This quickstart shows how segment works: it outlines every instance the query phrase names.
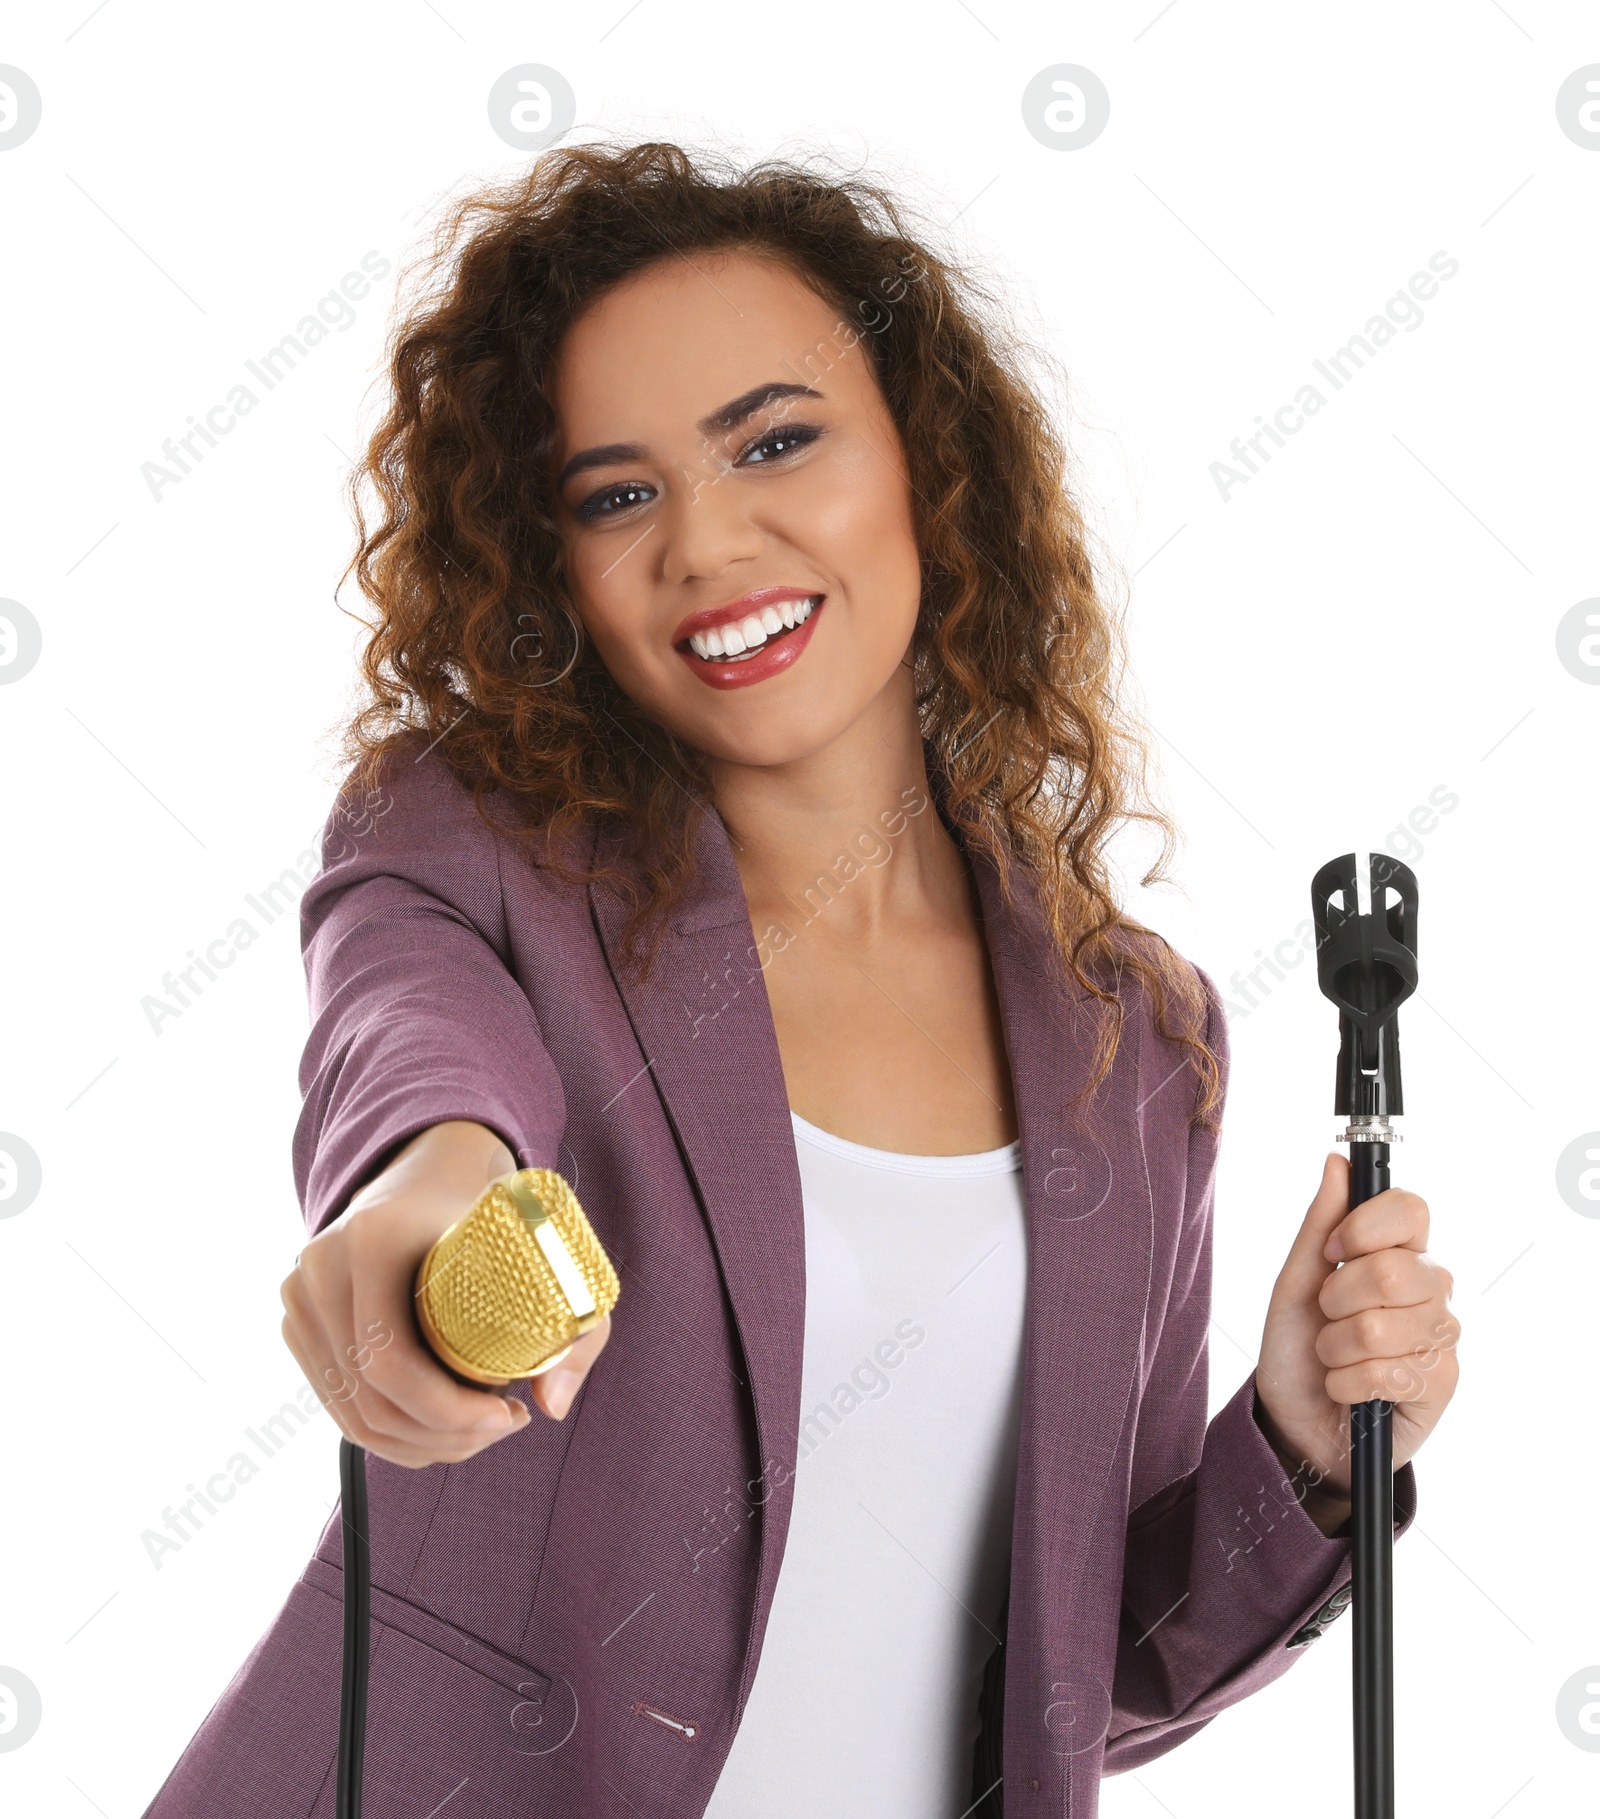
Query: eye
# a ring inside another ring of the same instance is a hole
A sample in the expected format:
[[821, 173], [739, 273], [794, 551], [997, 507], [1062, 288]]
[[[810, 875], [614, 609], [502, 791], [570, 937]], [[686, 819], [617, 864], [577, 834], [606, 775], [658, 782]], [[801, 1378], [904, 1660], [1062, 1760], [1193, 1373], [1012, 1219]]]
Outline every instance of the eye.
[[[654, 496], [653, 490], [643, 483], [625, 482], [611, 485], [596, 492], [574, 509], [574, 516], [580, 520], [590, 521], [625, 510]], [[614, 506], [610, 503], [614, 500], [620, 502]]]
[[[769, 465], [775, 459], [780, 460], [818, 439], [823, 432], [818, 426], [796, 423], [780, 426], [768, 431], [745, 449], [740, 458], [741, 462], [759, 465]], [[769, 455], [760, 458], [761, 450], [771, 450]]]

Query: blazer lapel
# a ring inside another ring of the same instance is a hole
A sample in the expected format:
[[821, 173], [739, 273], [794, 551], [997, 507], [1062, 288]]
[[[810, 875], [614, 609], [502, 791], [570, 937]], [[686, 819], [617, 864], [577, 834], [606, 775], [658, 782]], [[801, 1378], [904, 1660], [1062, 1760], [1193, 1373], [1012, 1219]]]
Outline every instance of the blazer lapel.
[[625, 908], [613, 893], [591, 885], [593, 913], [616, 985], [700, 1195], [739, 1333], [755, 1414], [761, 1473], [782, 1465], [763, 1504], [756, 1602], [757, 1632], [764, 1626], [787, 1532], [798, 1429], [804, 1337], [805, 1236], [800, 1180], [780, 1054], [743, 888], [726, 828], [709, 807], [699, 828], [693, 887], [671, 918], [647, 979], [641, 984], [621, 960]]
[[1057, 961], [1037, 891], [1020, 866], [1013, 866], [1014, 907], [1005, 905], [993, 861], [976, 851], [970, 853], [977, 880], [1018, 1111], [1028, 1248], [1023, 1377], [1010, 1609], [1011, 1653], [1035, 1685], [1037, 1671], [1060, 1674], [1064, 1642], [1081, 1645], [1072, 1628], [1086, 1560], [1139, 1379], [1154, 1245], [1152, 1201], [1130, 1086], [1137, 1078], [1137, 1036], [1130, 1023], [1111, 1073], [1089, 1101], [1075, 1106], [1090, 1077], [1099, 1009]]

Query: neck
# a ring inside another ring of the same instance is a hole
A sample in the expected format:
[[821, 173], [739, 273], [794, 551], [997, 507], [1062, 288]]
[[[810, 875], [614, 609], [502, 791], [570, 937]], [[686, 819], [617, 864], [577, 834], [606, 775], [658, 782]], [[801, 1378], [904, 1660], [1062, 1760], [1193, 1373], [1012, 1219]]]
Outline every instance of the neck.
[[809, 918], [825, 901], [834, 933], [867, 940], [897, 924], [946, 910], [968, 890], [966, 862], [933, 803], [916, 715], [910, 669], [903, 667], [867, 710], [828, 745], [789, 763], [761, 766], [715, 761], [711, 777], [711, 796], [728, 831], [754, 922], [791, 920], [796, 912]]

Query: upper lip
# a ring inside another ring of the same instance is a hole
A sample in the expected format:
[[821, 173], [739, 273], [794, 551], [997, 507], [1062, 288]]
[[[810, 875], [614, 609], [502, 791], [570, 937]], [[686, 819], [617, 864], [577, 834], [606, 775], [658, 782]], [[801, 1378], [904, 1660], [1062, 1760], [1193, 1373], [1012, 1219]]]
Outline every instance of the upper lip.
[[725, 605], [700, 611], [685, 617], [675, 630], [671, 642], [676, 646], [692, 635], [744, 619], [770, 605], [774, 606], [783, 601], [822, 597], [823, 590], [789, 586], [774, 586], [755, 590]]

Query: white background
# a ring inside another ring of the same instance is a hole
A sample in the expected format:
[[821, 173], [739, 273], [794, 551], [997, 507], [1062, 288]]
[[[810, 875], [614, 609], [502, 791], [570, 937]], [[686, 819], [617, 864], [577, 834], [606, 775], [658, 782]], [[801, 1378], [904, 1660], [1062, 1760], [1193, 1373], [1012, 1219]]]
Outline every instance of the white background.
[[[42, 623], [43, 658], [0, 697], [8, 888], [0, 1124], [39, 1152], [43, 1192], [1, 1230], [8, 1470], [0, 1658], [42, 1689], [40, 1732], [0, 1762], [0, 1799], [28, 1816], [138, 1815], [299, 1574], [337, 1492], [335, 1428], [321, 1415], [158, 1571], [140, 1539], [298, 1389], [277, 1293], [303, 1237], [288, 1161], [306, 1013], [294, 915], [279, 918], [201, 1000], [153, 1034], [140, 1002], [311, 845], [332, 797], [327, 735], [347, 705], [356, 629], [332, 598], [352, 541], [340, 484], [373, 408], [393, 274], [191, 474], [153, 499], [140, 471], [372, 250], [398, 266], [451, 194], [525, 163], [489, 129], [487, 90], [513, 64], [552, 64], [578, 94], [576, 136], [659, 136], [757, 154], [828, 146], [891, 181], [1012, 297], [1019, 318], [1068, 368], [1080, 484], [1115, 588], [1125, 573], [1133, 659], [1185, 847], [1176, 890], [1133, 902], [1240, 1003], [1219, 1202], [1212, 1406], [1252, 1368], [1269, 1290], [1331, 1142], [1334, 1019], [1305, 964], [1247, 1005], [1229, 982], [1304, 920], [1314, 867], [1348, 848], [1391, 845], [1421, 878], [1421, 998], [1403, 1013], [1408, 1120], [1396, 1178], [1426, 1194], [1464, 1328], [1461, 1394], [1418, 1462], [1419, 1518], [1397, 1554], [1400, 1810], [1482, 1819], [1593, 1811], [1600, 1765], [1556, 1726], [1557, 1689], [1600, 1657], [1593, 1540], [1595, 1223], [1556, 1192], [1557, 1156], [1600, 1120], [1593, 1060], [1596, 689], [1560, 665], [1555, 628], [1572, 604], [1595, 595], [1597, 156], [1557, 129], [1556, 89], [1600, 53], [1595, 9], [1529, 0], [1305, 9], [1181, 0], [1070, 7], [953, 0], [801, 10], [669, 0], [539, 10], [467, 0], [254, 7], [12, 6], [0, 52], [40, 87], [42, 126], [0, 159], [6, 257], [1, 589]], [[1349, 1811], [1347, 1617], [1282, 1680], [1103, 1794], [1113, 1819]], [[1441, 250], [1461, 269], [1258, 475], [1223, 499], [1209, 471]], [[1024, 129], [1019, 98], [1037, 71], [1064, 61], [1092, 68], [1112, 96], [1108, 129], [1080, 151], [1045, 148]], [[1424, 835], [1390, 836], [1440, 786], [1459, 802]]]

